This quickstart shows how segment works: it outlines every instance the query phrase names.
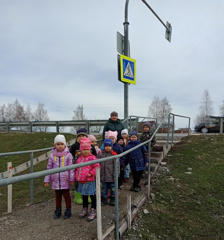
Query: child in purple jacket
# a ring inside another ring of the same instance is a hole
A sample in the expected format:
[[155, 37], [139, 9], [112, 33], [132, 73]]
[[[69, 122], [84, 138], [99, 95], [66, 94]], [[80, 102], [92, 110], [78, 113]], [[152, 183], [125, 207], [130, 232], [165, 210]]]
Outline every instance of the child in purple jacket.
[[[64, 219], [70, 218], [71, 214], [71, 208], [70, 185], [74, 185], [74, 170], [69, 170], [71, 171], [67, 171], [45, 176], [44, 183], [45, 183], [45, 187], [49, 187], [50, 180], [52, 183], [52, 189], [55, 190], [56, 208], [54, 212], [54, 217], [55, 219], [59, 218], [61, 214], [62, 202], [62, 196], [64, 197], [66, 205], [66, 209], [64, 215]], [[68, 147], [66, 145], [66, 141], [64, 135], [59, 134], [55, 137], [54, 141], [54, 145], [53, 152], [50, 156], [48, 162], [47, 169], [51, 169], [58, 168], [66, 166], [74, 164], [73, 163], [73, 159], [72, 155], [69, 151]]]

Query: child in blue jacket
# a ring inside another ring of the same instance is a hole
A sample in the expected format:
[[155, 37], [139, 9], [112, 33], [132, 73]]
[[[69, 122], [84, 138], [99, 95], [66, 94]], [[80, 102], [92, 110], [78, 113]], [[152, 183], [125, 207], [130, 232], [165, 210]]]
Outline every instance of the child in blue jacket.
[[[145, 154], [146, 150], [145, 146], [142, 146], [138, 148], [126, 155], [125, 156], [124, 164], [126, 165], [129, 164], [132, 172], [133, 178], [133, 184], [131, 188], [129, 189], [132, 191], [139, 192], [141, 189], [140, 185], [140, 181], [143, 171], [148, 167], [148, 163], [149, 161]], [[130, 140], [128, 144], [125, 149], [125, 151], [126, 151], [142, 143], [138, 140], [137, 132], [133, 131], [130, 134]]]

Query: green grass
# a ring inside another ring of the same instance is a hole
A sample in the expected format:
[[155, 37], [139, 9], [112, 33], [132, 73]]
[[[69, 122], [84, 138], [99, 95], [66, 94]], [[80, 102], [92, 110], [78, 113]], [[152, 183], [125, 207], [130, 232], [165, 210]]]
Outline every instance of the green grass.
[[[224, 135], [201, 135], [199, 136], [191, 136], [187, 137], [180, 143], [175, 145], [169, 154], [170, 156], [166, 158], [170, 173], [165, 175], [160, 175], [156, 185], [154, 185], [152, 191], [155, 195], [155, 200], [152, 204], [147, 202], [143, 208], [147, 208], [150, 214], [141, 214], [142, 217], [137, 220], [138, 224], [142, 227], [127, 232], [124, 237], [131, 235], [137, 237], [134, 239], [149, 239], [194, 240], [200, 240], [204, 239], [209, 240], [224, 239], [224, 146]], [[187, 175], [186, 172], [193, 172]]]
[[[54, 133], [1, 133], [0, 136], [1, 141], [0, 148], [0, 153], [13, 152], [40, 149], [44, 148], [53, 147], [54, 137], [58, 134]], [[20, 209], [30, 203], [30, 181], [26, 181], [14, 184], [13, 185], [13, 210]], [[54, 197], [54, 191], [50, 188], [45, 188], [43, 182], [45, 177], [41, 177], [43, 178], [34, 179], [34, 203], [46, 201]], [[12, 156], [0, 157], [0, 172], [3, 172], [7, 170], [7, 162], [12, 162], [12, 166], [15, 167], [21, 164], [30, 160], [30, 154], [25, 154], [21, 155], [16, 155]], [[4, 187], [0, 187], [0, 216], [6, 212], [7, 212], [7, 186], [2, 186]], [[34, 166], [34, 172], [45, 170], [47, 165], [47, 160]], [[75, 136], [71, 134], [64, 134], [67, 141], [74, 139]], [[40, 156], [44, 152], [34, 153], [34, 157]], [[21, 173], [21, 175], [24, 174], [29, 173], [29, 169]]]

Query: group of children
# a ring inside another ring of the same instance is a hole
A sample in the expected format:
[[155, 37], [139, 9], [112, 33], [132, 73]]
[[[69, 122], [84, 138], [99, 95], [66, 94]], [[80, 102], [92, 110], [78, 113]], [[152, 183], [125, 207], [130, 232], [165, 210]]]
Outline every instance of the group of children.
[[[65, 198], [66, 209], [64, 213], [64, 219], [71, 217], [71, 207], [70, 186], [75, 184], [75, 201], [78, 197], [81, 200], [83, 207], [79, 218], [83, 218], [87, 217], [87, 221], [93, 221], [96, 217], [96, 189], [95, 184], [96, 168], [100, 168], [100, 179], [102, 184], [101, 197], [101, 204], [115, 206], [115, 167], [116, 155], [128, 150], [142, 143], [138, 139], [137, 132], [133, 131], [128, 134], [128, 129], [123, 129], [121, 133], [122, 137], [117, 138], [117, 131], [109, 131], [105, 132], [105, 139], [100, 149], [97, 144], [96, 138], [92, 135], [88, 135], [86, 129], [82, 128], [77, 131], [77, 142], [71, 146], [70, 151], [66, 145], [66, 141], [64, 136], [60, 134], [55, 137], [53, 152], [50, 156], [48, 162], [47, 169], [50, 169], [93, 161], [102, 158], [114, 156], [114, 158], [100, 163], [96, 163], [77, 168], [76, 169], [45, 176], [44, 180], [45, 186], [48, 187], [51, 180], [52, 184], [52, 188], [55, 192], [56, 209], [54, 213], [55, 220], [61, 216], [62, 202], [62, 196]], [[128, 181], [129, 178], [130, 168], [133, 176], [133, 183], [130, 189], [132, 191], [138, 192], [141, 190], [140, 181], [143, 171], [148, 167], [147, 149], [144, 145], [132, 151], [119, 159], [118, 169], [118, 183], [119, 191], [123, 185], [123, 181]], [[144, 141], [148, 140], [152, 134], [144, 127]], [[90, 212], [88, 213], [88, 203], [91, 202]]]

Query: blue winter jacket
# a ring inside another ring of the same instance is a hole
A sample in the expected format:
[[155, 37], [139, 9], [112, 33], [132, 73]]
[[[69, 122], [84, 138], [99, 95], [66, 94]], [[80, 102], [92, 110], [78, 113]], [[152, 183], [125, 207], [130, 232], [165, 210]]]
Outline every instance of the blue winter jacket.
[[[138, 171], [145, 170], [146, 168], [145, 164], [149, 162], [148, 158], [146, 156], [146, 150], [145, 146], [142, 146], [140, 147], [126, 155], [125, 156], [124, 164], [127, 165], [129, 162], [131, 170], [132, 171]], [[134, 141], [136, 142], [129, 141], [128, 145], [126, 146], [125, 151], [126, 151], [142, 143], [138, 140]]]

